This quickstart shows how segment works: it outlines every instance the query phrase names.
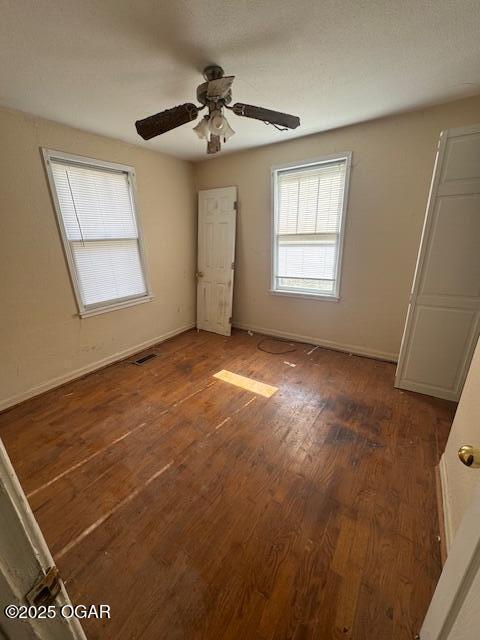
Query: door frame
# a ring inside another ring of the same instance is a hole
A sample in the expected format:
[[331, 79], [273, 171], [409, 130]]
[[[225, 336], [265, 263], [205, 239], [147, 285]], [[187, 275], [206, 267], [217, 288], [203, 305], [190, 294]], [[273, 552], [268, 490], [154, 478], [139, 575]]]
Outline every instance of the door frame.
[[[425, 394], [424, 385], [418, 385], [415, 383], [402, 381], [408, 352], [413, 332], [413, 316], [421, 282], [421, 276], [424, 268], [430, 236], [434, 219], [434, 213], [438, 189], [441, 179], [441, 170], [449, 137], [466, 135], [480, 131], [480, 124], [465, 127], [446, 129], [441, 131], [436, 154], [424, 221], [411, 291], [409, 297], [407, 314], [399, 354], [398, 363], [395, 376], [394, 386], [400, 388]], [[476, 344], [476, 337], [478, 333], [478, 320], [475, 330], [470, 338], [470, 344], [466, 350], [462, 362], [461, 371], [458, 381], [458, 389], [451, 392], [439, 392], [438, 396], [448, 400], [458, 401], [465, 381]]]
[[26, 604], [25, 597], [38, 579], [47, 573], [55, 564], [41, 531], [28, 503], [2, 441], [0, 440], [0, 511], [2, 515], [2, 526], [0, 530], [0, 605], [1, 609], [0, 626], [0, 636], [4, 635], [9, 640], [87, 640], [78, 618], [62, 618], [59, 611], [62, 606], [72, 604], [61, 578], [59, 578], [60, 590], [54, 601], [57, 613], [55, 619], [43, 620], [33, 618], [24, 620], [10, 619], [4, 614], [4, 607], [9, 604], [20, 606]]

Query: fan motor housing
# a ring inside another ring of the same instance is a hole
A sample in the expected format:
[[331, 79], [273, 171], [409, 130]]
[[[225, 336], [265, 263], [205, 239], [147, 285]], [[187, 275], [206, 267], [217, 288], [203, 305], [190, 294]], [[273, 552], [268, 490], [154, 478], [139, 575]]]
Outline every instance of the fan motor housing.
[[[206, 105], [210, 102], [212, 102], [212, 98], [207, 98], [207, 88], [209, 83], [207, 82], [203, 83], [197, 87], [196, 96], [197, 94], [197, 99], [202, 105]], [[232, 94], [231, 89], [228, 92], [220, 101], [224, 104], [229, 104], [232, 100]]]
[[218, 65], [212, 64], [205, 67], [203, 71], [203, 75], [206, 81], [210, 81], [219, 79], [224, 76], [224, 72], [223, 68]]

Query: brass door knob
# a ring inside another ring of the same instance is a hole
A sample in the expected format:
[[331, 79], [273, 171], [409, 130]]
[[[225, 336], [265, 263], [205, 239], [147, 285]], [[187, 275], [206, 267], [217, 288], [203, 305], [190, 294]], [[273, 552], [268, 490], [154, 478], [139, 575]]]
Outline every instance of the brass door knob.
[[461, 462], [468, 467], [473, 468], [480, 468], [480, 448], [469, 445], [463, 445], [458, 451], [458, 455]]
[[197, 278], [202, 278], [204, 274], [202, 273], [204, 272], [198, 271], [197, 271], [195, 275], [196, 275]]

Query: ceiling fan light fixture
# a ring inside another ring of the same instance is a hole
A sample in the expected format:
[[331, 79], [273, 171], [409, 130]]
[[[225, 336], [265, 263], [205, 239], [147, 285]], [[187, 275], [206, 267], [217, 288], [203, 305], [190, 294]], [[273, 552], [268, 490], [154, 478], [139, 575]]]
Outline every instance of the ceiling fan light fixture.
[[221, 111], [219, 110], [215, 110], [210, 113], [209, 120], [209, 129], [211, 133], [215, 135], [222, 136], [224, 132], [226, 124], [226, 120]]
[[200, 140], [209, 140], [210, 136], [210, 132], [209, 125], [208, 116], [204, 116], [200, 121], [193, 129], [197, 135]]
[[235, 132], [226, 119], [227, 118], [224, 118], [226, 125], [223, 132], [222, 131], [221, 138], [222, 136], [224, 142], [227, 142], [235, 133]]
[[235, 131], [233, 130], [225, 116], [223, 114], [221, 110], [215, 110], [210, 113], [208, 126], [211, 134], [216, 135], [222, 138], [225, 142], [234, 135]]

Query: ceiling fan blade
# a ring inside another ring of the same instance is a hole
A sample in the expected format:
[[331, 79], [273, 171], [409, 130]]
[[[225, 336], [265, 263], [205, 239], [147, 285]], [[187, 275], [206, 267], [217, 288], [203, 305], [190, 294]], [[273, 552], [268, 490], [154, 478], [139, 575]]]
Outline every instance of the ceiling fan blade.
[[138, 133], [144, 140], [148, 140], [196, 119], [198, 115], [198, 108], [192, 103], [186, 103], [172, 108], [135, 122], [136, 129]]
[[208, 81], [207, 92], [207, 98], [222, 98], [226, 96], [232, 85], [235, 76], [228, 76]]
[[296, 116], [251, 105], [240, 103], [235, 103], [231, 108], [237, 116], [238, 115], [263, 121], [271, 124], [293, 129], [297, 128], [300, 124], [300, 119]]

